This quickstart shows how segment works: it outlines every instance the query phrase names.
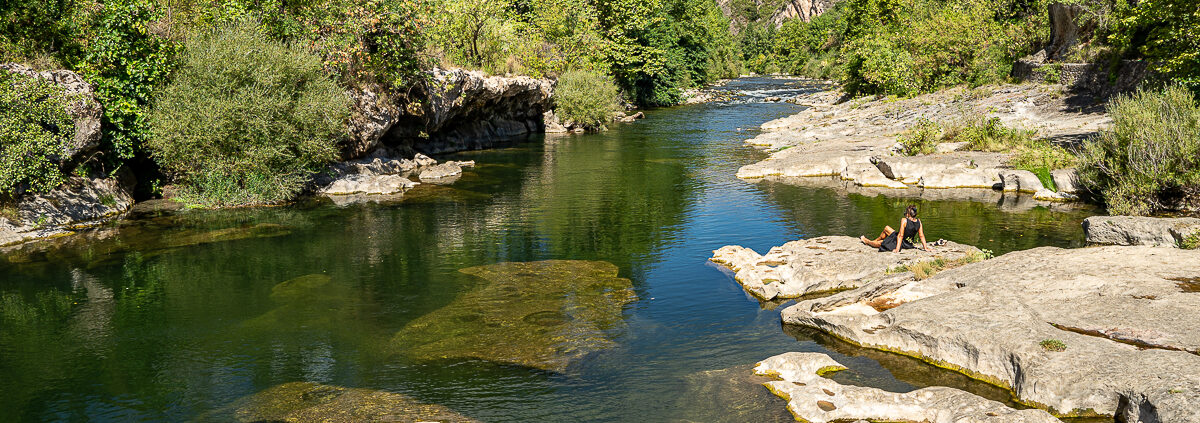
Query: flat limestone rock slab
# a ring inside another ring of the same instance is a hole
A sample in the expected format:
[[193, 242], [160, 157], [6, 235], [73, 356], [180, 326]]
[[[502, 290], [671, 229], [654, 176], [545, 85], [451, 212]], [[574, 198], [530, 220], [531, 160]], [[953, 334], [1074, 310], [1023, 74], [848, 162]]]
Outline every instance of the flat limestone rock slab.
[[[1140, 246], [1072, 249], [1045, 247], [1010, 253], [996, 258], [944, 271], [922, 281], [893, 279], [874, 282], [858, 289], [799, 303], [782, 311], [783, 323], [814, 328], [858, 345], [906, 354], [1011, 389], [1019, 400], [1064, 416], [1085, 415], [1120, 416], [1118, 420], [1153, 422], [1200, 422], [1196, 407], [1200, 402], [1200, 327], [1200, 251]], [[1066, 348], [1060, 351], [1054, 348], [1056, 341]]]
[[1083, 225], [1087, 242], [1097, 244], [1120, 245], [1144, 245], [1177, 248], [1185, 238], [1200, 233], [1200, 218], [1165, 218], [1130, 216], [1093, 216], [1085, 219]]
[[710, 260], [734, 271], [736, 280], [757, 297], [766, 300], [800, 297], [807, 294], [855, 288], [867, 282], [887, 277], [889, 270], [915, 263], [938, 259], [952, 260], [980, 253], [977, 248], [952, 242], [933, 248], [933, 253], [914, 249], [905, 249], [898, 253], [882, 252], [861, 243], [859, 239], [845, 236], [828, 236], [790, 242], [772, 249], [764, 256], [744, 247], [731, 245], [715, 250]]
[[1034, 409], [1016, 410], [1001, 403], [960, 390], [947, 387], [929, 387], [906, 393], [888, 392], [877, 388], [843, 385], [820, 375], [847, 368], [823, 353], [790, 352], [768, 358], [757, 364], [754, 370], [755, 374], [774, 377], [780, 379], [763, 384], [772, 392], [788, 401], [788, 408], [798, 420], [814, 423], [857, 420], [930, 422], [937, 423], [1003, 422], [1024, 423], [1051, 423], [1060, 421], [1045, 411]]
[[450, 304], [412, 321], [393, 338], [393, 344], [409, 357], [422, 360], [451, 359], [478, 359], [558, 372], [565, 371], [569, 364], [589, 353], [614, 346], [610, 333], [624, 326], [623, 307], [637, 298], [629, 279], [617, 277], [618, 267], [605, 261], [549, 260], [536, 262], [515, 262], [464, 268], [460, 272], [478, 277], [484, 281], [479, 287], [462, 294]]
[[[808, 186], [809, 177], [841, 175], [860, 185], [882, 186], [874, 173], [858, 172], [854, 164], [874, 161], [887, 178], [910, 185], [940, 189], [965, 189], [988, 188], [1001, 183], [1000, 173], [1008, 169], [1004, 164], [1011, 152], [992, 153], [960, 151], [965, 144], [939, 145], [935, 154], [910, 157], [897, 153], [897, 136], [924, 119], [949, 124], [973, 113], [998, 118], [1003, 124], [1036, 131], [1038, 137], [1054, 140], [1080, 139], [1094, 134], [1112, 121], [1107, 114], [1081, 111], [1055, 90], [1036, 83], [979, 87], [970, 91], [959, 88], [946, 90], [905, 99], [875, 98], [860, 98], [838, 103], [841, 94], [833, 90], [812, 96], [804, 104], [807, 108], [793, 115], [764, 123], [759, 134], [745, 143], [772, 152], [765, 160], [744, 166], [738, 170], [737, 177], [749, 180], [774, 176], [793, 177], [788, 183]], [[1042, 194], [1046, 202], [1074, 201], [1076, 196]], [[1076, 188], [1065, 174], [1056, 178], [1055, 182], [1062, 181], [1068, 195]], [[1019, 188], [1021, 192], [1037, 193], [1041, 187], [1030, 182]], [[885, 191], [883, 195], [903, 195], [901, 190]], [[888, 182], [889, 188], [900, 188]]]
[[338, 423], [367, 422], [440, 422], [447, 423], [476, 421], [441, 405], [424, 403], [404, 395], [376, 390], [325, 385], [309, 382], [292, 382], [275, 386], [237, 401], [228, 407], [200, 418], [199, 421], [274, 422], [315, 422]]

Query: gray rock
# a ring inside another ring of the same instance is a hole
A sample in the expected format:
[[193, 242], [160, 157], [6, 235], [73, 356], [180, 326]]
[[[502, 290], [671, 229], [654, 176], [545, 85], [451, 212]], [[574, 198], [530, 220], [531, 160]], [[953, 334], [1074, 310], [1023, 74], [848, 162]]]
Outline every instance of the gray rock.
[[432, 180], [446, 178], [458, 175], [462, 173], [462, 168], [456, 162], [449, 162], [424, 168], [421, 172], [419, 176], [422, 181]]
[[1072, 168], [1073, 169], [1060, 169], [1051, 171], [1051, 178], [1057, 188], [1058, 193], [1077, 194], [1082, 190], [1079, 183], [1077, 170]]
[[544, 131], [544, 112], [549, 109], [554, 83], [549, 80], [520, 77], [489, 76], [482, 72], [457, 69], [436, 69], [429, 71], [428, 82], [406, 88], [402, 96], [379, 87], [361, 87], [350, 90], [353, 108], [349, 127], [350, 139], [345, 152], [346, 158], [358, 158], [384, 144], [406, 146], [416, 151], [433, 154], [482, 148], [514, 136]]
[[553, 110], [547, 110], [543, 115], [544, 132], [549, 134], [552, 133], [566, 133], [570, 130], [562, 124]]
[[1004, 191], [1013, 191], [1027, 193], [1036, 193], [1044, 188], [1041, 182], [1036, 175], [1029, 171], [1025, 170], [1008, 170], [1000, 172], [999, 176], [1002, 181]]
[[377, 195], [401, 193], [419, 184], [401, 175], [387, 174], [367, 174], [353, 174], [340, 177], [321, 189], [320, 193], [325, 195], [334, 196], [358, 194]]
[[750, 249], [739, 246], [726, 246], [716, 250], [710, 260], [734, 271], [736, 280], [755, 296], [765, 300], [795, 298], [808, 294], [854, 288], [871, 281], [889, 277], [889, 270], [895, 271], [911, 264], [938, 259], [953, 260], [980, 253], [977, 248], [951, 242], [927, 252], [916, 249], [903, 250], [899, 253], [883, 252], [865, 245], [855, 238], [843, 236], [829, 236], [790, 242], [772, 249], [765, 255], [760, 255]]
[[938, 154], [942, 154], [947, 153], [963, 150], [967, 147], [968, 143], [966, 142], [947, 142], [943, 143], [940, 143], [935, 147]]
[[1156, 248], [1112, 246], [1080, 249], [1036, 248], [945, 271], [925, 280], [886, 279], [824, 298], [801, 302], [782, 311], [783, 323], [815, 328], [858, 345], [902, 353], [1011, 389], [1020, 400], [1061, 415], [1117, 415], [1120, 421], [1167, 422], [1200, 422], [1194, 406], [1200, 403], [1200, 324], [1194, 313], [1200, 306], [1196, 276], [1200, 274], [1200, 251]]
[[71, 143], [63, 154], [67, 161], [77, 161], [80, 157], [96, 150], [100, 144], [101, 133], [100, 129], [102, 112], [102, 107], [96, 99], [93, 87], [77, 74], [69, 70], [35, 71], [27, 66], [11, 63], [0, 64], [0, 70], [5, 70], [30, 77], [39, 78], [58, 85], [63, 88], [66, 94], [74, 96], [75, 100], [68, 107], [68, 112], [72, 117], [75, 129], [75, 133]]
[[1144, 245], [1162, 247], [1179, 247], [1181, 242], [1187, 237], [1200, 233], [1200, 218], [1165, 218], [1130, 216], [1094, 216], [1084, 219], [1083, 226], [1087, 242], [1096, 244], [1119, 245]]
[[947, 387], [929, 387], [906, 393], [888, 392], [877, 388], [843, 385], [821, 376], [827, 373], [847, 368], [823, 353], [788, 352], [762, 360], [754, 369], [755, 374], [775, 377], [780, 380], [763, 383], [769, 390], [788, 401], [788, 408], [798, 420], [816, 423], [862, 419], [872, 421], [903, 421], [945, 423], [992, 422], [1051, 423], [1060, 421], [1045, 411], [1034, 409], [1016, 410], [996, 401], [986, 399], [964, 391]]
[[129, 210], [133, 203], [131, 192], [134, 178], [126, 172], [122, 172], [115, 178], [89, 178], [71, 177], [63, 184], [48, 193], [20, 197], [15, 207], [19, 218], [15, 221], [0, 216], [0, 246], [12, 245], [34, 240], [71, 234], [76, 229], [100, 224]]

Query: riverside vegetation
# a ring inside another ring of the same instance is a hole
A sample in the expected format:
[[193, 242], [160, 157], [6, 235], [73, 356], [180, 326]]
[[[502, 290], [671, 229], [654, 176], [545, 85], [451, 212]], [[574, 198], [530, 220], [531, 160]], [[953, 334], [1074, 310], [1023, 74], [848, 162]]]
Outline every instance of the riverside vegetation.
[[[177, 183], [189, 202], [218, 205], [274, 203], [295, 196], [299, 182], [318, 166], [337, 158], [331, 145], [342, 142], [348, 101], [334, 98], [333, 89], [382, 84], [401, 98], [428, 81], [427, 71], [435, 67], [458, 67], [564, 79], [559, 95], [563, 118], [597, 128], [607, 121], [620, 100], [642, 107], [679, 103], [684, 89], [740, 73], [726, 17], [708, 0], [660, 0], [647, 2], [552, 0], [513, 3], [500, 0], [436, 0], [275, 2], [248, 1], [67, 0], [58, 2], [18, 1], [0, 11], [0, 61], [26, 63], [38, 69], [68, 69], [79, 73], [94, 86], [103, 110], [103, 147], [85, 163], [59, 163], [37, 133], [12, 132], [0, 152], [7, 162], [32, 153], [33, 160], [5, 182], [4, 195], [52, 188], [61, 177], [83, 164], [88, 171], [111, 173], [131, 167], [148, 188]], [[6, 120], [30, 122], [33, 111], [12, 107], [4, 110]], [[257, 116], [207, 116], [212, 111], [257, 111]], [[224, 65], [203, 62], [219, 57], [243, 57]], [[40, 125], [51, 133], [67, 133], [61, 125]], [[33, 87], [23, 80], [6, 84], [9, 89]], [[176, 141], [201, 132], [206, 136], [179, 145]], [[272, 53], [263, 58], [248, 54], [260, 47]], [[223, 95], [221, 89], [264, 88]]]
[[[50, 189], [67, 174], [113, 173], [122, 168], [132, 168], [152, 197], [163, 183], [179, 184], [183, 200], [198, 204], [223, 205], [274, 203], [292, 198], [310, 173], [336, 158], [334, 152], [347, 134], [337, 128], [348, 114], [348, 101], [334, 93], [337, 89], [379, 84], [402, 97], [428, 80], [426, 70], [436, 66], [481, 69], [488, 72], [559, 78], [556, 102], [562, 118], [592, 129], [602, 127], [621, 100], [641, 107], [677, 104], [685, 89], [746, 71], [791, 73], [839, 80], [848, 95], [911, 95], [963, 84], [974, 86], [1006, 80], [1016, 59], [1044, 46], [1048, 0], [843, 0], [810, 20], [792, 19], [779, 23], [766, 19], [776, 2], [719, 4], [705, 0], [658, 0], [643, 2], [608, 0], [401, 0], [285, 2], [246, 1], [67, 0], [50, 3], [26, 0], [0, 11], [0, 60], [76, 71], [92, 84], [103, 107], [103, 147], [85, 160], [63, 160], [50, 153], [53, 134], [70, 132], [64, 125], [45, 124], [37, 131], [10, 131], [0, 155], [7, 162], [22, 161], [0, 186], [5, 196]], [[1080, 0], [1095, 26], [1071, 55], [1076, 60], [1118, 63], [1125, 59], [1144, 59], [1160, 77], [1197, 93], [1200, 67], [1195, 39], [1198, 12], [1187, 0], [1149, 0], [1132, 5], [1120, 0]], [[910, 153], [928, 153], [934, 139], [968, 141], [972, 150], [1016, 150], [1009, 164], [1041, 175], [1076, 161], [1064, 149], [982, 117], [974, 117], [944, 129], [932, 122], [915, 129], [903, 142]], [[1126, 205], [1129, 196], [1188, 196], [1196, 190], [1192, 176], [1169, 177], [1163, 187], [1131, 187], [1105, 178], [1086, 178], [1118, 212], [1148, 213], [1172, 207], [1165, 199], [1148, 206]], [[225, 67], [205, 62], [220, 54], [235, 58], [259, 47], [275, 53], [260, 61], [235, 61]], [[217, 79], [238, 73], [229, 88], [265, 85], [271, 92], [221, 95]], [[29, 122], [34, 111], [7, 107], [5, 120]], [[205, 116], [209, 110], [258, 111], [252, 116]], [[33, 89], [34, 84], [9, 75], [9, 89]], [[1195, 174], [1190, 160], [1174, 160], [1183, 175]], [[206, 136], [179, 144], [189, 132]], [[218, 39], [225, 41], [219, 49], [204, 50]], [[1081, 165], [1102, 163], [1092, 158]]]

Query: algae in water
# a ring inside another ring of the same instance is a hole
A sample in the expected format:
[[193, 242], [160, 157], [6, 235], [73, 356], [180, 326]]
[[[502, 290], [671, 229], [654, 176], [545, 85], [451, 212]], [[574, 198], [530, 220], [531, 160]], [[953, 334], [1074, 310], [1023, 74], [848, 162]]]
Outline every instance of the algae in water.
[[239, 400], [229, 407], [201, 417], [198, 421], [279, 422], [323, 422], [338, 423], [361, 422], [410, 422], [433, 421], [450, 423], [475, 421], [444, 406], [419, 402], [404, 395], [375, 390], [324, 385], [310, 382], [292, 382], [272, 387], [266, 390]]
[[616, 265], [600, 261], [550, 260], [535, 262], [515, 262], [464, 268], [460, 272], [482, 278], [485, 283], [461, 295], [450, 304], [412, 321], [395, 336], [393, 341], [408, 357], [419, 360], [452, 359], [478, 359], [561, 372], [573, 361], [591, 352], [612, 347], [611, 332], [623, 325], [623, 307], [637, 298], [630, 280], [618, 277]]

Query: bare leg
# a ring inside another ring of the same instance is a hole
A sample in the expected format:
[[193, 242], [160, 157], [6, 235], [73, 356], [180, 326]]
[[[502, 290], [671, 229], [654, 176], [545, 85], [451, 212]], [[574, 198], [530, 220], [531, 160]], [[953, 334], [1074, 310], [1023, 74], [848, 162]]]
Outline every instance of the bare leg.
[[889, 226], [885, 226], [884, 230], [881, 233], [879, 237], [874, 240], [877, 241], [881, 241], [891, 234], [891, 233], [895, 232], [895, 230]]
[[875, 248], [879, 248], [882, 240], [894, 232], [894, 229], [889, 226], [885, 226], [883, 231], [878, 238], [872, 240], [868, 239], [864, 236], [860, 236], [860, 241], [867, 245]]

